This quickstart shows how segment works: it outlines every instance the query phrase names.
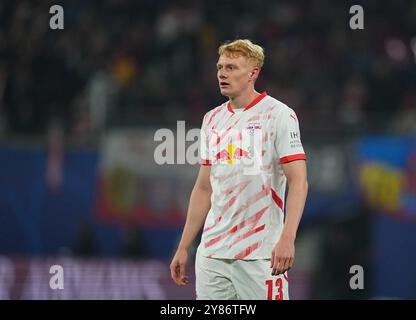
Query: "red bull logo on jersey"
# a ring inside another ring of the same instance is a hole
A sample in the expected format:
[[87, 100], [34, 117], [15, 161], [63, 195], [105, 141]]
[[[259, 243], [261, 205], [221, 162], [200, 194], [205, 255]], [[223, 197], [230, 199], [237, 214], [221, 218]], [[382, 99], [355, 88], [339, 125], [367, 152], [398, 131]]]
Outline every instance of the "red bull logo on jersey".
[[214, 161], [219, 161], [223, 163], [230, 164], [234, 164], [239, 160], [243, 158], [250, 159], [251, 159], [251, 157], [249, 151], [243, 150], [242, 148], [238, 147], [234, 144], [228, 144], [226, 148], [215, 155], [215, 157]]

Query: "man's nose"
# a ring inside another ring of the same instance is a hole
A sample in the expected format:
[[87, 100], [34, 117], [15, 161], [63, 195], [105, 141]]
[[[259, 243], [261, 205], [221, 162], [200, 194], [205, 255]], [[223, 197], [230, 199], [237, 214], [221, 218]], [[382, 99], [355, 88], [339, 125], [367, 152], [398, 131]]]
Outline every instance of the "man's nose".
[[219, 78], [222, 79], [226, 79], [227, 77], [224, 73], [220, 72], [219, 74]]

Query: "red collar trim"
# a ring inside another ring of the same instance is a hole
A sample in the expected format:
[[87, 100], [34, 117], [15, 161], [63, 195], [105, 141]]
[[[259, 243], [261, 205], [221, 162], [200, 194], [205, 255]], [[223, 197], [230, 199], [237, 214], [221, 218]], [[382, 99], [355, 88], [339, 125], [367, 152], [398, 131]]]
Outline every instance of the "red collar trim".
[[232, 113], [234, 113], [234, 112], [231, 106], [230, 102], [228, 102], [227, 105], [228, 111]]
[[[243, 112], [251, 108], [261, 101], [261, 100], [268, 95], [266, 94], [268, 93], [264, 92], [257, 97], [247, 106], [243, 109]], [[228, 110], [232, 113], [234, 113], [233, 109], [232, 109], [230, 101], [229, 101], [227, 105]]]

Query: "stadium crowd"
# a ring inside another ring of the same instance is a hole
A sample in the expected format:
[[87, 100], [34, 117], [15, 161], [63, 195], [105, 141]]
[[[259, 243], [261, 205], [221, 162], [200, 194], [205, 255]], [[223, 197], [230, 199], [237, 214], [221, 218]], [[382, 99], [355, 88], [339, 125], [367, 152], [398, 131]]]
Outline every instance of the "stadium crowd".
[[[248, 38], [264, 46], [266, 50], [266, 64], [257, 85], [259, 91], [266, 91], [295, 109], [301, 119], [303, 136], [350, 136], [370, 132], [416, 133], [416, 1], [363, 1], [364, 17], [364, 30], [352, 30], [349, 26], [349, 5], [329, 0], [309, 1], [231, 1], [103, 0], [97, 1], [67, 0], [58, 2], [22, 0], [0, 2], [0, 129], [4, 137], [15, 134], [42, 135], [54, 124], [61, 124], [68, 136], [77, 138], [82, 143], [114, 126], [176, 126], [176, 120], [186, 120], [190, 126], [199, 127], [204, 113], [225, 100], [219, 94], [216, 78], [217, 47], [221, 43], [238, 37]], [[58, 3], [64, 8], [64, 30], [52, 30], [49, 26], [49, 7]]]

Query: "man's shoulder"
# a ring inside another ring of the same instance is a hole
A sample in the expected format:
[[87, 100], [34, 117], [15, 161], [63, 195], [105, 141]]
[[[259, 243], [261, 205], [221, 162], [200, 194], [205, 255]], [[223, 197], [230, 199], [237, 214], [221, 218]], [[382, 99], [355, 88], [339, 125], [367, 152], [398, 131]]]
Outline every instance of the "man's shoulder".
[[293, 112], [293, 109], [283, 102], [269, 95], [267, 95], [267, 96], [264, 100], [265, 105], [267, 109], [270, 113], [274, 113], [279, 114], [283, 112]]
[[224, 102], [224, 103], [218, 106], [211, 109], [207, 112], [205, 114], [203, 118], [205, 119], [209, 119], [210, 117], [215, 115], [222, 111], [224, 111], [226, 107], [227, 102]]

